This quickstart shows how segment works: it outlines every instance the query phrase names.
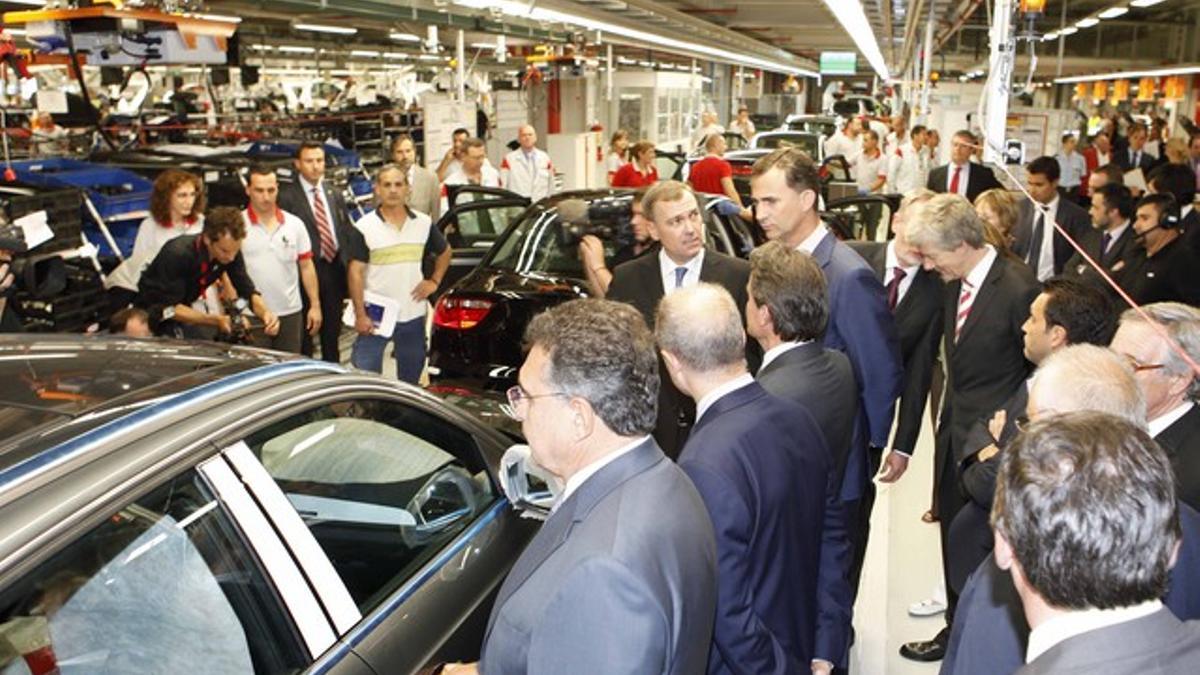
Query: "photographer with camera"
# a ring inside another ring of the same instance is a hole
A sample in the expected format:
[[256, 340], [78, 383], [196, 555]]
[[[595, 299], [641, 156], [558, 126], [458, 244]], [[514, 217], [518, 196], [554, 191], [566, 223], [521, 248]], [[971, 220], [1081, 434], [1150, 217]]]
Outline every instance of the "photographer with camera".
[[141, 277], [136, 305], [147, 310], [156, 335], [200, 339], [212, 339], [218, 334], [232, 334], [235, 330], [234, 319], [245, 326], [245, 318], [207, 312], [201, 308], [205, 290], [219, 280], [231, 286], [239, 298], [248, 300], [254, 315], [262, 321], [264, 334], [274, 337], [279, 332], [279, 320], [267, 307], [247, 273], [241, 251], [242, 242], [247, 234], [241, 211], [231, 207], [217, 207], [206, 216], [201, 234], [180, 236], [166, 243]]
[[[603, 240], [594, 234], [586, 234], [579, 240], [578, 253], [590, 291], [595, 297], [604, 298], [613, 276], [612, 270], [622, 263], [634, 259], [651, 250], [656, 243], [650, 233], [650, 228], [642, 208], [642, 202], [646, 189], [641, 189], [634, 193], [630, 206], [631, 214], [629, 225], [632, 234], [631, 241], [625, 242], [621, 236], [616, 237], [618, 247], [611, 260], [611, 264], [606, 263]], [[559, 207], [560, 217], [567, 221], [570, 214], [564, 212], [563, 207], [570, 202], [564, 201]]]

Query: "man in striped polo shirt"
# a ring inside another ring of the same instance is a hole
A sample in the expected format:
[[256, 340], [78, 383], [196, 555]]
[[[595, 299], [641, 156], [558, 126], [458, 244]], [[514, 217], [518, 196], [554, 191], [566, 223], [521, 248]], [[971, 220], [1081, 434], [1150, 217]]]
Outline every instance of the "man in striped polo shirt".
[[[350, 240], [349, 294], [354, 309], [357, 338], [352, 348], [351, 363], [358, 369], [382, 372], [383, 354], [388, 340], [386, 328], [378, 325], [383, 315], [381, 305], [368, 302], [367, 292], [396, 306], [396, 320], [391, 333], [399, 380], [416, 384], [423, 370], [426, 353], [425, 322], [429, 296], [437, 289], [450, 264], [451, 252], [441, 232], [433, 226], [428, 215], [412, 211], [407, 204], [408, 192], [407, 175], [398, 165], [388, 164], [377, 173], [374, 188], [379, 207], [357, 221], [354, 227], [356, 235]], [[422, 271], [422, 261], [426, 255], [436, 255], [431, 277], [425, 278]]]

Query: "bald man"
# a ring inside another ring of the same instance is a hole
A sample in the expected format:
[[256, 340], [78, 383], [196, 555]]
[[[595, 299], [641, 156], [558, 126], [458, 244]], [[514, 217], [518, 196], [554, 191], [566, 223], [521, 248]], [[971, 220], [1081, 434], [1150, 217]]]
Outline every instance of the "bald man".
[[697, 421], [679, 458], [679, 466], [692, 480], [704, 502], [717, 534], [717, 610], [707, 673], [713, 675], [747, 672], [762, 674], [828, 673], [834, 665], [845, 665], [852, 606], [851, 592], [845, 571], [850, 556], [836, 466], [815, 418], [801, 404], [772, 396], [748, 373], [745, 357], [745, 330], [739, 307], [727, 290], [717, 284], [701, 283], [666, 295], [656, 308], [655, 337], [672, 383], [697, 403]]
[[525, 124], [520, 127], [518, 133], [519, 148], [505, 155], [500, 168], [501, 185], [506, 189], [528, 198], [534, 203], [554, 193], [554, 168], [548, 154], [536, 147], [538, 136], [532, 125]]

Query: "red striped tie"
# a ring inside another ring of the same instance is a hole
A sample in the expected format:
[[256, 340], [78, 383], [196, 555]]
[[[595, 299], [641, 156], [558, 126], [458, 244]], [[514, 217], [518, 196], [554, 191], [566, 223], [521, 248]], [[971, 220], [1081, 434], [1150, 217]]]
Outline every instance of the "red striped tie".
[[313, 188], [313, 210], [320, 241], [320, 256], [327, 262], [331, 262], [338, 251], [334, 242], [323, 199], [319, 188]]
[[959, 339], [966, 320], [970, 313], [974, 298], [972, 290], [972, 285], [964, 279], [962, 282], [962, 292], [959, 299], [956, 320], [955, 342]]

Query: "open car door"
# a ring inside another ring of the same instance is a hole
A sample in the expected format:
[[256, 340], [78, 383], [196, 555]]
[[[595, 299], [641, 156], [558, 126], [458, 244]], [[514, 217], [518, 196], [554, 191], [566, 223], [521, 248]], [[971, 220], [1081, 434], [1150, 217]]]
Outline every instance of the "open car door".
[[877, 241], [886, 241], [892, 237], [891, 227], [892, 219], [899, 207], [900, 195], [887, 195], [874, 194], [833, 199], [826, 205], [825, 213], [839, 221], [842, 239]]
[[449, 287], [476, 267], [507, 227], [521, 215], [530, 204], [530, 200], [507, 190], [477, 186], [448, 186], [448, 201], [450, 206], [438, 221], [437, 226], [446, 238], [452, 250], [451, 265], [440, 286], [438, 294]]

